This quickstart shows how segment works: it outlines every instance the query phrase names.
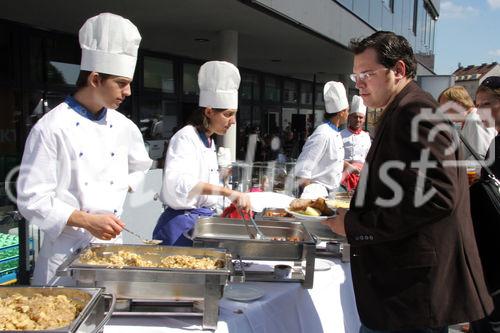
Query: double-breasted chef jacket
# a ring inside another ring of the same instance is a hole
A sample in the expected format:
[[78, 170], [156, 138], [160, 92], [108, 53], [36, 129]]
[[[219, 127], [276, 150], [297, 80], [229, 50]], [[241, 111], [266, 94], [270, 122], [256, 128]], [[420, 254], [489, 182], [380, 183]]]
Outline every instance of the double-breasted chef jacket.
[[142, 135], [137, 127], [132, 121], [116, 110], [103, 108], [96, 117], [70, 96], [66, 100], [41, 118], [32, 129], [26, 143], [18, 181], [18, 206], [22, 214], [28, 221], [44, 231], [44, 241], [36, 263], [33, 281], [34, 285], [72, 284], [71, 280], [55, 278], [55, 271], [70, 254], [91, 242], [98, 241], [85, 229], [70, 226], [66, 224], [70, 216], [76, 209], [93, 214], [106, 213], [121, 215], [124, 201], [129, 190], [135, 190], [143, 179], [152, 162], [145, 148]]

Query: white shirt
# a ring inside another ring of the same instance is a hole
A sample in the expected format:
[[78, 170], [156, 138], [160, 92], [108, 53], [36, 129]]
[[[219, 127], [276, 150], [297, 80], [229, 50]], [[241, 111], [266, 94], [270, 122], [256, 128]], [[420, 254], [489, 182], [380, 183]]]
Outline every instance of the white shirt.
[[[488, 149], [492, 141], [497, 134], [497, 133], [494, 127], [487, 128], [483, 123], [476, 109], [473, 109], [465, 118], [461, 133], [473, 149], [475, 149], [481, 158], [484, 159], [486, 155]], [[462, 143], [464, 154], [464, 159], [474, 159], [472, 155], [466, 147]]]
[[219, 200], [219, 195], [198, 195], [189, 197], [189, 193], [198, 183], [203, 182], [216, 185], [220, 185], [216, 150], [213, 140], [210, 147], [207, 148], [202, 141], [196, 128], [188, 124], [180, 130], [172, 137], [168, 147], [165, 163], [165, 167], [161, 192], [160, 196], [163, 203], [169, 207], [175, 209], [189, 209], [205, 207], [208, 208], [214, 208]]
[[78, 113], [64, 101], [40, 119], [32, 129], [27, 140], [17, 183], [18, 205], [19, 210], [26, 219], [40, 228], [54, 242], [63, 233], [70, 235], [76, 239], [92, 239], [91, 233], [83, 229], [67, 226], [68, 217], [77, 209], [91, 213], [113, 213], [120, 217], [123, 204], [129, 188], [135, 190], [144, 177], [152, 162], [147, 153], [140, 131], [133, 122], [117, 111], [108, 108], [102, 120], [93, 121]]
[[350, 161], [355, 161], [363, 163], [365, 162], [366, 157], [371, 145], [371, 140], [369, 134], [363, 130], [360, 134], [355, 134], [347, 128], [340, 132], [343, 141], [345, 153], [345, 160]]
[[332, 191], [339, 187], [343, 169], [344, 153], [342, 138], [339, 132], [330, 127], [328, 122], [318, 126], [312, 134], [307, 140], [297, 161], [295, 168], [295, 175], [298, 177], [311, 180], [311, 182], [323, 185], [330, 191]]

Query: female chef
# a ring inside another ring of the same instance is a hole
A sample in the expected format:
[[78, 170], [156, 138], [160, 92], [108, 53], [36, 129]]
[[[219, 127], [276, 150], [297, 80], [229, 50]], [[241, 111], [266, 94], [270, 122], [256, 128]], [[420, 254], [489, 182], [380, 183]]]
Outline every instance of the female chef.
[[345, 88], [343, 84], [339, 82], [332, 81], [325, 83], [324, 90], [325, 112], [325, 123], [317, 127], [313, 134], [308, 138], [298, 159], [295, 169], [295, 174], [304, 189], [300, 198], [309, 199], [315, 199], [319, 197], [327, 197], [329, 193], [337, 190], [340, 184], [344, 163], [344, 150], [342, 138], [339, 130], [339, 126], [347, 121], [349, 107]]
[[251, 207], [249, 197], [243, 193], [220, 186], [217, 157], [213, 134], [224, 135], [235, 122], [236, 113], [238, 105], [238, 90], [241, 78], [238, 69], [230, 63], [222, 61], [209, 61], [201, 66], [198, 76], [198, 82], [200, 90], [199, 109], [194, 115], [189, 124], [178, 131], [171, 139], [166, 156], [162, 188], [160, 197], [166, 208], [160, 217], [153, 232], [153, 239], [162, 240], [164, 245], [191, 246], [190, 234], [198, 216], [212, 216], [217, 203], [221, 196], [227, 197], [237, 205], [248, 211]]

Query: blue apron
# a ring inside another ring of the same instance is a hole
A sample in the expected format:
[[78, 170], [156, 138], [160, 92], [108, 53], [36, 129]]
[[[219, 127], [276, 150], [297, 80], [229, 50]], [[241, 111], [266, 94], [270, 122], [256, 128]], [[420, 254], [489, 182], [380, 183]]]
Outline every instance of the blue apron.
[[166, 209], [159, 218], [153, 233], [153, 239], [162, 240], [162, 245], [187, 246], [192, 246], [192, 240], [186, 237], [185, 234], [193, 229], [196, 221], [198, 217], [209, 217], [213, 215], [214, 211], [208, 208], [200, 207], [202, 208], [175, 210], [171, 208]]

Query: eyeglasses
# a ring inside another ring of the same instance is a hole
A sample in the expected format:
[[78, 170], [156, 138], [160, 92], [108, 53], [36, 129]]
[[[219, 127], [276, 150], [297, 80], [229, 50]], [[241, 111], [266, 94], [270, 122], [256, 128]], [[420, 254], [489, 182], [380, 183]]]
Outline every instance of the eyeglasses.
[[500, 87], [500, 76], [491, 76], [487, 78], [479, 85], [484, 86], [493, 90], [499, 89]]
[[388, 68], [383, 67], [385, 68], [380, 68], [376, 70], [368, 71], [357, 74], [354, 73], [349, 75], [350, 79], [354, 82], [358, 81], [357, 80], [361, 81], [365, 81], [375, 75], [375, 73], [381, 70], [387, 70]]

